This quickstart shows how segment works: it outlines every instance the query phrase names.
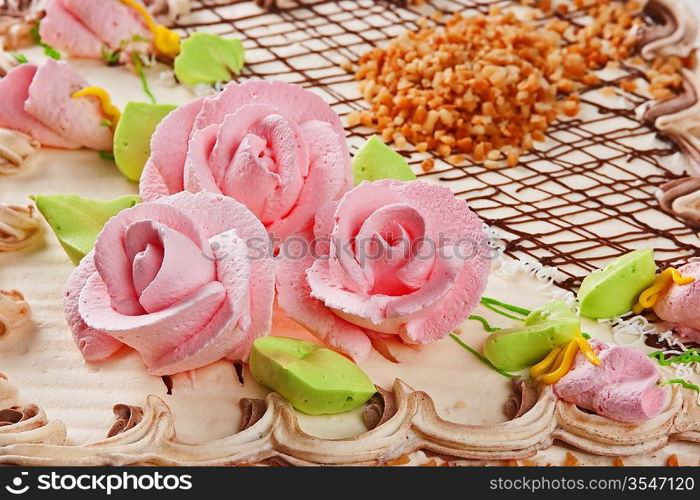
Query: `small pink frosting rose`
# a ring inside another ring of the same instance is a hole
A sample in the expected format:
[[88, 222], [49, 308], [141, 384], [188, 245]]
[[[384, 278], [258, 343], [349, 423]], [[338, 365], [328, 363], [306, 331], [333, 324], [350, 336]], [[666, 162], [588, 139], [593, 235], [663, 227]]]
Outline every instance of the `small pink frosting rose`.
[[672, 284], [670, 288], [661, 295], [654, 306], [654, 311], [658, 317], [667, 322], [679, 333], [691, 341], [700, 342], [700, 262], [691, 262], [677, 269], [683, 277], [695, 277], [693, 282], [683, 285]]
[[426, 344], [443, 338], [459, 326], [476, 306], [486, 286], [490, 263], [490, 253], [482, 223], [463, 200], [456, 199], [448, 188], [419, 181], [405, 182], [386, 180], [360, 184], [339, 201], [326, 204], [316, 215], [314, 228], [288, 240], [281, 250], [277, 282], [278, 302], [287, 315], [304, 326], [331, 347], [360, 361], [370, 353], [372, 336], [395, 335], [408, 344]]
[[223, 358], [246, 359], [253, 341], [270, 330], [274, 295], [275, 269], [273, 257], [268, 254], [269, 240], [263, 224], [243, 205], [222, 195], [185, 192], [126, 209], [108, 221], [98, 238], [94, 251], [86, 256], [70, 277], [66, 286], [65, 313], [77, 344], [87, 361], [106, 359], [125, 343], [139, 352], [152, 375], [167, 375], [201, 367]]
[[352, 187], [352, 176], [344, 129], [338, 116], [321, 98], [299, 86], [281, 82], [249, 81], [242, 84], [231, 83], [217, 96], [199, 99], [179, 108], [167, 116], [158, 127], [151, 141], [151, 154], [140, 180], [141, 197], [146, 201], [185, 190], [193, 192], [206, 191], [227, 195], [243, 203], [261, 220], [277, 243], [310, 225], [317, 207], [337, 199]]

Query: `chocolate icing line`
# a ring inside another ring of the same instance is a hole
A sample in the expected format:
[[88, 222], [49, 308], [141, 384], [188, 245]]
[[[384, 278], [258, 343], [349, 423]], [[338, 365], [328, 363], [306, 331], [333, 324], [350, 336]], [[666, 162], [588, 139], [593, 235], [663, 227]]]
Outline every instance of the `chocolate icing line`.
[[382, 424], [367, 432], [344, 439], [325, 439], [308, 435], [301, 429], [297, 415], [289, 403], [275, 393], [269, 394], [262, 405], [254, 403], [256, 415], [244, 423], [244, 429], [233, 435], [200, 444], [183, 443], [177, 439], [171, 410], [160, 397], [148, 396], [142, 419], [134, 427], [111, 438], [81, 446], [64, 445], [62, 440], [46, 440], [46, 429], [51, 423], [39, 428], [40, 434], [25, 429], [6, 432], [11, 426], [0, 427], [0, 464], [39, 465], [124, 465], [147, 464], [164, 466], [177, 465], [228, 465], [257, 463], [274, 458], [293, 465], [367, 465], [384, 463], [419, 450], [451, 457], [489, 461], [527, 458], [548, 447], [557, 439], [588, 452], [606, 456], [646, 455], [662, 448], [670, 439], [700, 442], [700, 410], [695, 404], [695, 394], [678, 386], [672, 386], [670, 402], [663, 413], [651, 420], [633, 425], [617, 422], [581, 411], [576, 406], [557, 399], [551, 387], [543, 388], [531, 409], [518, 418], [498, 424], [473, 425], [450, 422], [440, 418], [430, 397], [397, 380], [392, 390], [396, 403], [396, 412]]

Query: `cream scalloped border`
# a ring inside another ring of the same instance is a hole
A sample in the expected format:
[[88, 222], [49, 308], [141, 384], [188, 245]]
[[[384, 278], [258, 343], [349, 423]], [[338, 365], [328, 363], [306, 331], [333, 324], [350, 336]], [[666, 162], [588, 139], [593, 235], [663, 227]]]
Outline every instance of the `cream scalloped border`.
[[[80, 446], [64, 446], [65, 428], [61, 422], [48, 421], [43, 412], [29, 420], [0, 428], [0, 464], [69, 466], [124, 465], [149, 465], [172, 466], [252, 464], [277, 457], [294, 465], [369, 465], [386, 463], [403, 455], [422, 450], [465, 459], [495, 460], [528, 458], [551, 446], [556, 439], [588, 452], [608, 456], [625, 456], [651, 453], [663, 447], [672, 439], [700, 443], [700, 410], [694, 402], [694, 395], [678, 386], [672, 388], [669, 408], [653, 420], [638, 424], [621, 423], [580, 411], [577, 407], [558, 399], [550, 386], [543, 389], [534, 407], [518, 419], [494, 425], [469, 425], [450, 422], [438, 417], [432, 398], [422, 391], [415, 391], [397, 378], [393, 389], [398, 408], [396, 414], [385, 423], [372, 430], [347, 439], [327, 440], [306, 434], [301, 428], [295, 411], [286, 400], [274, 393], [267, 396], [265, 414], [254, 425], [234, 435], [200, 444], [187, 444], [177, 440], [171, 410], [163, 400], [153, 395], [148, 397], [142, 421], [132, 429], [111, 438]], [[0, 379], [0, 405], [16, 404], [17, 392], [5, 381]]]

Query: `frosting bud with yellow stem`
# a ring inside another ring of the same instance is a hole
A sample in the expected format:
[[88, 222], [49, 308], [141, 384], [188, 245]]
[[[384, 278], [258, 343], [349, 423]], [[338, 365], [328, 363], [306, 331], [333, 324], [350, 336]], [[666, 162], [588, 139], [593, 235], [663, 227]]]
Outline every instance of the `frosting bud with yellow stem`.
[[[665, 290], [656, 297], [656, 301], [653, 306], [653, 310], [659, 318], [672, 324], [677, 332], [696, 342], [700, 342], [700, 262], [691, 262], [679, 268], [677, 273], [684, 279], [685, 285], [673, 280]], [[688, 278], [693, 280], [688, 282]]]
[[157, 25], [150, 14], [140, 2], [133, 0], [119, 0], [124, 4], [136, 10], [142, 18], [153, 35], [154, 46], [159, 53], [168, 56], [175, 56], [179, 54], [180, 50], [180, 38], [178, 34], [162, 25]]
[[106, 90], [99, 87], [91, 86], [82, 89], [72, 94], [71, 98], [94, 97], [100, 101], [101, 108], [103, 112], [110, 121], [110, 126], [113, 128], [118, 122], [121, 116], [120, 110], [112, 104], [111, 97]]

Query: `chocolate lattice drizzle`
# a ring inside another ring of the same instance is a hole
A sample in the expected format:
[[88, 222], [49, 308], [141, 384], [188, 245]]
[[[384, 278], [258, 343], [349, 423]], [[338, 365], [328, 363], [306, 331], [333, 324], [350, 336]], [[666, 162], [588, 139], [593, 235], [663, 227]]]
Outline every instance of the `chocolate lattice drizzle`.
[[[578, 117], [553, 123], [544, 147], [522, 157], [518, 168], [494, 170], [469, 162], [454, 166], [435, 156], [435, 168], [418, 177], [446, 183], [489, 224], [500, 229], [507, 241], [508, 256], [531, 258], [560, 269], [564, 275], [560, 285], [569, 288], [578, 285], [584, 275], [606, 263], [611, 258], [642, 246], [655, 246], [657, 260], [662, 267], [700, 255], [698, 232], [683, 219], [663, 213], [654, 194], [660, 185], [685, 176], [683, 171], [670, 167], [678, 159], [679, 147], [638, 118], [636, 108], [648, 100], [639, 93], [622, 91], [619, 83], [631, 77], [645, 78], [641, 72], [623, 65], [624, 75], [581, 90], [582, 105], [593, 112], [593, 118]], [[486, 14], [491, 6], [510, 2], [482, 0], [428, 0], [421, 5], [370, 0], [337, 1], [305, 0], [283, 2], [273, 11], [262, 10], [252, 2], [237, 1], [225, 5], [209, 0], [193, 2], [193, 15], [177, 25], [185, 34], [207, 25], [222, 34], [240, 36], [247, 49], [247, 64], [240, 78], [275, 78], [309, 87], [324, 97], [340, 116], [369, 107], [359, 93], [352, 71], [344, 68], [373, 47], [382, 45], [406, 30], [417, 30], [416, 21], [437, 11], [445, 13]], [[628, 106], [616, 108], [599, 105], [596, 94], [603, 86], [615, 87], [618, 93], [625, 96]], [[351, 151], [361, 145], [374, 131], [359, 126], [348, 129]], [[400, 150], [417, 172], [427, 154]], [[649, 146], [640, 148], [633, 140], [649, 136]], [[583, 14], [574, 10], [562, 15], [574, 21]], [[610, 129], [611, 119], [621, 119], [624, 125]]]

